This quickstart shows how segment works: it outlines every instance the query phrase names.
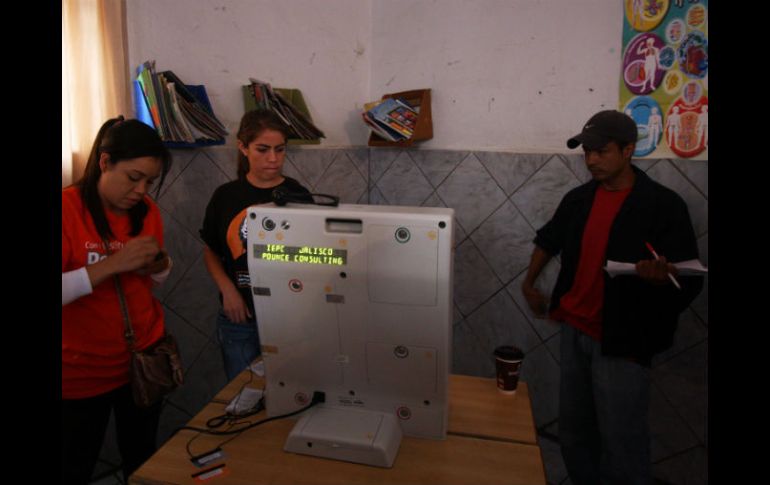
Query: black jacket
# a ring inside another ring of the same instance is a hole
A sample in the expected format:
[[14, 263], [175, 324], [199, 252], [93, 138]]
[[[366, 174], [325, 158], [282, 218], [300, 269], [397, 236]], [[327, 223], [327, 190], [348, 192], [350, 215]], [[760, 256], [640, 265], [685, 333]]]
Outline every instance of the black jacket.
[[[680, 312], [685, 310], [702, 288], [702, 276], [677, 276], [683, 290], [678, 290], [673, 284], [655, 285], [644, 281], [634, 274], [611, 278], [604, 272], [605, 284], [602, 329], [602, 354], [635, 358], [648, 365], [653, 355], [671, 347]], [[649, 178], [644, 172], [632, 166], [636, 176], [635, 183], [612, 224], [605, 259], [633, 263], [652, 257], [644, 242], [649, 243], [671, 263], [698, 258], [697, 242], [686, 205], [679, 195]], [[580, 255], [582, 236], [599, 182], [591, 181], [572, 190], [563, 198], [552, 219], [537, 232], [534, 243], [552, 256], [561, 255], [561, 269], [551, 298], [551, 310], [556, 309], [561, 298], [572, 286]]]

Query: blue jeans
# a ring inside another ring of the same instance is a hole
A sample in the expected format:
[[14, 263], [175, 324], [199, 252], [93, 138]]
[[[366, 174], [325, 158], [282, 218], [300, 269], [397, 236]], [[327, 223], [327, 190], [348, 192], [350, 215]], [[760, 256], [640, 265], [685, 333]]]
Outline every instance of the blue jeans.
[[601, 355], [601, 343], [564, 323], [561, 334], [561, 370], [559, 436], [564, 462], [574, 485], [598, 484], [650, 485], [652, 476], [648, 416], [650, 392], [650, 369], [627, 359]]
[[261, 353], [261, 347], [258, 329], [256, 322], [235, 323], [229, 320], [223, 311], [219, 312], [216, 323], [218, 339], [220, 344], [226, 374], [228, 381], [234, 379], [240, 372], [251, 364]]

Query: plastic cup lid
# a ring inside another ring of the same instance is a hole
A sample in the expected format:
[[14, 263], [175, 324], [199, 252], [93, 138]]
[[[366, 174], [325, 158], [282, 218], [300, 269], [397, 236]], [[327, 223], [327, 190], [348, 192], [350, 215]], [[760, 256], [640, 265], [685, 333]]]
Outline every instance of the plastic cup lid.
[[508, 345], [504, 346], [500, 346], [495, 349], [494, 354], [497, 357], [506, 360], [518, 360], [523, 359], [524, 355], [523, 351], [516, 347]]

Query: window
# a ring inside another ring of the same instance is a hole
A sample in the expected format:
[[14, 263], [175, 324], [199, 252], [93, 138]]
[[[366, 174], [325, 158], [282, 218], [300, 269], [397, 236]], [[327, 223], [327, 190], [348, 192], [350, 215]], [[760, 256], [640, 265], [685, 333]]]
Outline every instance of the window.
[[130, 84], [126, 58], [125, 11], [124, 0], [63, 0], [62, 5], [62, 182], [65, 187], [82, 175], [93, 140], [99, 128], [107, 119], [123, 114], [129, 117], [131, 112]]

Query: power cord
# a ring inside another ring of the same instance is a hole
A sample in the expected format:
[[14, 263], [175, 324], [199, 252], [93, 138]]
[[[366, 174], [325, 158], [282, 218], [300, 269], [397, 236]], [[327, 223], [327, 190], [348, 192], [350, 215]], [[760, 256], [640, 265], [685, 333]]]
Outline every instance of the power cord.
[[[264, 395], [252, 408], [237, 413], [227, 412], [223, 415], [217, 416], [209, 419], [205, 425], [209, 428], [217, 428], [227, 424], [230, 429], [235, 426], [242, 423], [241, 418], [246, 418], [258, 413], [264, 409]], [[244, 391], [253, 381], [254, 373], [249, 371], [249, 380], [243, 383], [233, 399], [229, 400], [234, 403], [236, 410], [238, 404], [243, 396]], [[194, 458], [193, 454], [190, 449], [191, 445], [200, 435], [200, 433], [191, 438], [186, 445], [187, 454]], [[237, 435], [226, 440], [219, 445], [220, 447], [237, 437]], [[260, 390], [264, 394], [264, 387]], [[245, 350], [241, 349], [242, 353]], [[208, 451], [204, 456], [209, 453]]]
[[[186, 426], [178, 428], [175, 433], [182, 430], [189, 430], [198, 432], [199, 434], [192, 438], [187, 444], [187, 452], [191, 459], [197, 458], [190, 450], [190, 446], [195, 439], [201, 434], [205, 434], [221, 436], [236, 435], [222, 443], [216, 448], [218, 448], [233, 440], [243, 432], [247, 430], [274, 420], [282, 419], [294, 416], [303, 412], [321, 403], [325, 402], [325, 392], [315, 391], [310, 403], [306, 406], [290, 413], [263, 419], [254, 423], [250, 423], [245, 426], [234, 429], [219, 431]], [[259, 402], [255, 409], [246, 414], [238, 415], [233, 415], [229, 413], [211, 418], [207, 422], [207, 426], [215, 428], [227, 424], [233, 427], [244, 423], [241, 419], [261, 412], [264, 407], [264, 397]], [[215, 450], [210, 451], [196, 456], [203, 456]]]
[[264, 398], [263, 396], [252, 409], [241, 413], [234, 413], [228, 412], [222, 415], [211, 418], [206, 423], [207, 428], [218, 428], [226, 424], [235, 425], [240, 420], [257, 414], [264, 409]]

